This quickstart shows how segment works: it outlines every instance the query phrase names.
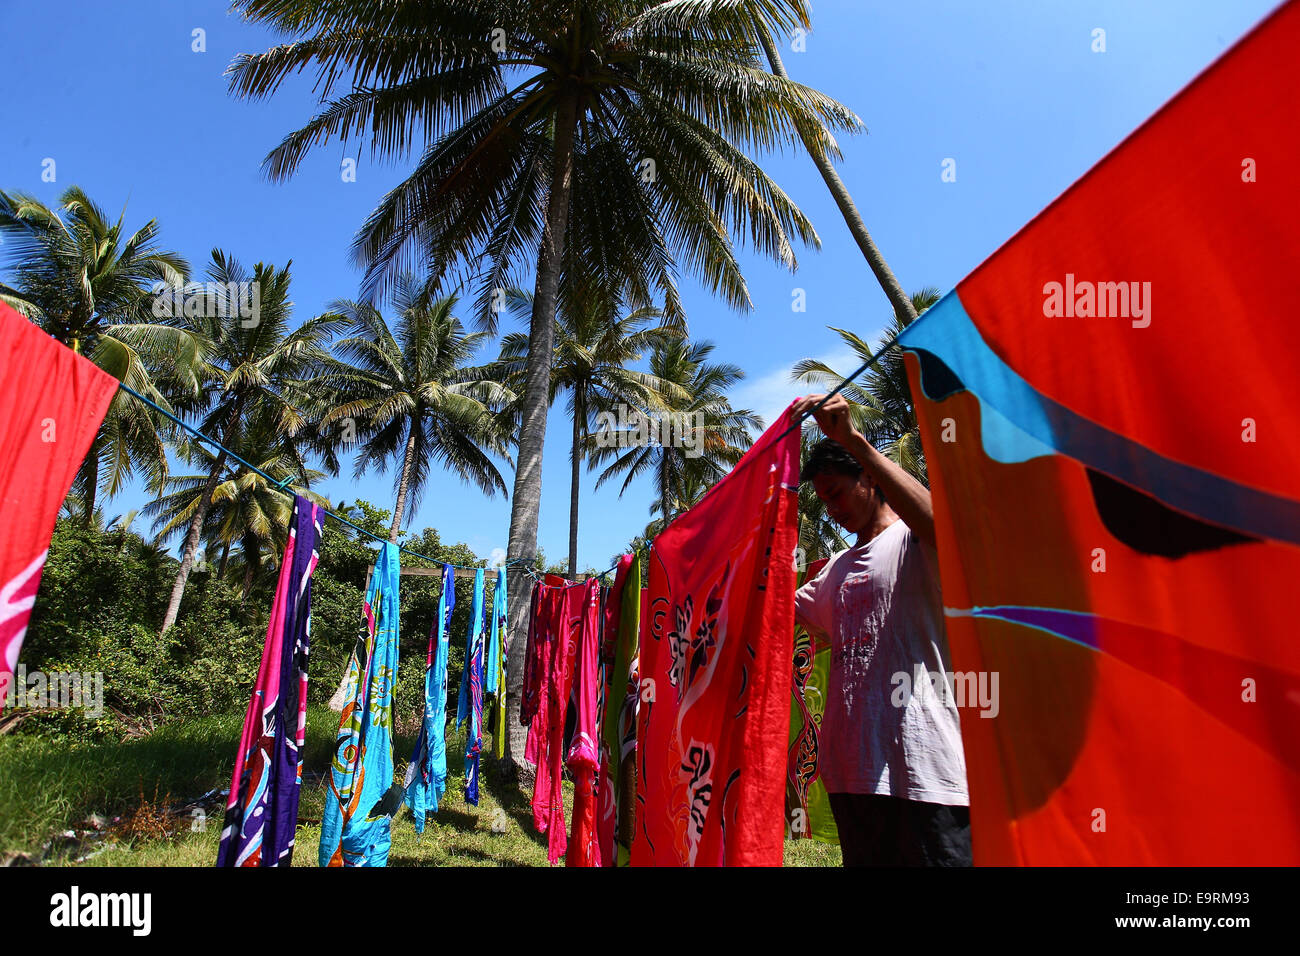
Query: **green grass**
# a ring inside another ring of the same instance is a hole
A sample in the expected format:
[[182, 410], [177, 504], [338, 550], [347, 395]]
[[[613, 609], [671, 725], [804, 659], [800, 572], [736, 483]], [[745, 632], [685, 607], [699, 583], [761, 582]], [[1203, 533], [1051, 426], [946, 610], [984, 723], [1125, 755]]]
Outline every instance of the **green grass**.
[[843, 864], [841, 850], [838, 844], [829, 844], [806, 838], [798, 840], [786, 840], [784, 851], [784, 867], [839, 867]]
[[52, 832], [79, 825], [92, 812], [109, 818], [126, 813], [141, 803], [141, 797], [162, 799], [168, 794], [179, 803], [228, 784], [243, 714], [196, 719], [166, 726], [144, 738], [121, 743], [101, 744], [55, 743], [39, 737], [0, 737], [0, 850], [36, 853]]
[[[92, 813], [111, 819], [129, 814], [144, 802], [186, 803], [209, 791], [228, 787], [243, 713], [187, 720], [166, 726], [145, 738], [114, 744], [60, 746], [38, 737], [0, 737], [0, 857], [11, 850], [37, 855], [52, 833], [79, 826]], [[424, 834], [417, 837], [409, 812], [404, 809], [393, 822], [389, 866], [547, 866], [545, 837], [534, 831], [528, 797], [489, 755], [482, 759], [479, 806], [470, 806], [463, 800], [463, 734], [450, 734], [448, 741], [448, 790], [436, 814], [428, 816]], [[80, 866], [211, 866], [215, 863], [224, 799], [210, 810], [201, 825], [187, 817], [176, 818], [179, 830], [173, 838], [130, 839], [110, 834], [101, 851]], [[332, 756], [339, 716], [322, 706], [309, 709], [294, 866], [315, 866], [327, 784], [323, 776]], [[808, 840], [786, 842], [785, 864], [795, 866], [839, 866], [840, 848]], [[395, 741], [398, 780], [414, 744], [413, 736], [398, 734]], [[572, 784], [564, 782], [566, 807], [572, 806]], [[504, 833], [493, 832], [493, 824], [505, 819]]]

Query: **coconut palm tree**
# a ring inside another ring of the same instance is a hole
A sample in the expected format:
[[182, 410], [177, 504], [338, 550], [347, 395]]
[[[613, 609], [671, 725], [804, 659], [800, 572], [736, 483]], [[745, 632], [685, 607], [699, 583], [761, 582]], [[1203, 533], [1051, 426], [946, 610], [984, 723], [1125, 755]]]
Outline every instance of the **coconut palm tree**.
[[[307, 489], [310, 483], [325, 477], [325, 473], [308, 467], [302, 443], [278, 431], [275, 422], [265, 417], [245, 425], [231, 450], [259, 471], [239, 462], [227, 462], [231, 469], [214, 488], [202, 531], [206, 554], [221, 554], [217, 574], [225, 576], [232, 547], [238, 547], [245, 572], [244, 594], [250, 590], [255, 573], [269, 556], [273, 564], [283, 551], [292, 517], [293, 495], [297, 494], [328, 508], [327, 499]], [[180, 445], [180, 456], [203, 470], [196, 474], [168, 478], [167, 492], [145, 506], [142, 513], [154, 519], [154, 533], [163, 542], [188, 528], [197, 511], [218, 453], [199, 441], [188, 441]]]
[[[158, 223], [152, 219], [130, 234], [123, 228], [124, 212], [115, 223], [76, 185], [63, 191], [54, 210], [27, 194], [0, 192], [0, 249], [15, 280], [13, 286], [0, 284], [0, 299], [36, 323], [45, 331], [138, 392], [169, 410], [168, 397], [191, 397], [199, 390], [195, 370], [206, 345], [201, 333], [153, 315], [154, 291], [161, 285], [181, 285], [189, 277], [189, 264], [176, 253], [157, 247]], [[83, 505], [82, 523], [91, 524], [99, 495], [115, 496], [139, 468], [153, 486], [165, 479], [168, 470], [164, 441], [173, 434], [171, 423], [129, 394], [117, 392], [71, 488]]]
[[183, 541], [180, 565], [162, 627], [164, 635], [175, 621], [213, 497], [228, 459], [226, 450], [238, 447], [251, 422], [287, 437], [309, 436], [310, 384], [329, 360], [328, 343], [344, 321], [330, 313], [310, 319], [291, 330], [292, 304], [290, 300], [291, 262], [281, 268], [257, 262], [251, 276], [235, 259], [214, 248], [208, 274], [211, 286], [186, 302], [186, 321], [203, 331], [212, 348], [201, 366], [201, 379], [207, 386], [191, 411], [200, 416], [198, 429], [224, 446], [212, 459]]
[[[347, 0], [235, 0], [245, 19], [271, 28], [289, 40], [268, 52], [238, 56], [230, 68], [232, 92], [251, 98], [269, 97], [291, 73], [314, 70], [324, 100], [342, 92], [269, 154], [263, 167], [273, 179], [291, 176], [312, 146], [369, 135], [373, 154], [399, 159], [424, 146], [413, 173], [382, 200], [357, 237], [353, 253], [366, 270], [363, 288], [371, 299], [416, 259], [436, 281], [462, 267], [477, 271], [479, 319], [491, 330], [499, 295], [521, 267], [534, 271], [535, 291], [508, 546], [510, 560], [532, 558], [536, 544], [555, 319], [562, 296], [578, 299], [596, 290], [639, 306], [659, 300], [670, 318], [683, 313], [674, 278], [679, 262], [736, 309], [752, 306], [735, 247], [746, 242], [793, 270], [795, 241], [818, 243], [812, 224], [745, 151], [768, 150], [811, 136], [826, 155], [840, 155], [831, 130], [858, 130], [859, 118], [831, 98], [762, 69], [757, 27], [781, 31], [810, 26], [808, 0], [391, 0], [385, 3]], [[511, 587], [511, 690], [521, 674], [528, 579], [515, 575]], [[511, 738], [512, 760], [522, 758], [522, 743]]]
[[506, 485], [488, 453], [508, 457], [507, 435], [495, 413], [516, 395], [493, 378], [491, 370], [467, 364], [488, 335], [468, 332], [453, 314], [456, 297], [433, 298], [432, 287], [409, 276], [401, 277], [393, 289], [392, 304], [398, 315], [393, 329], [376, 307], [354, 301], [338, 301], [331, 307], [351, 324], [347, 336], [333, 346], [337, 358], [313, 386], [327, 401], [317, 428], [325, 435], [347, 427], [359, 447], [354, 466], [357, 478], [373, 466], [384, 472], [391, 458], [399, 460], [394, 482], [396, 499], [389, 540], [396, 542], [400, 530], [414, 514], [434, 463], [440, 463], [487, 494], [506, 493]]
[[[662, 310], [646, 307], [626, 311], [621, 304], [593, 296], [579, 302], [564, 302], [558, 315], [549, 398], [552, 405], [560, 392], [567, 392], [572, 431], [568, 574], [577, 575], [580, 470], [594, 418], [603, 415], [627, 417], [628, 409], [662, 408], [660, 390], [664, 385], [654, 375], [630, 368], [657, 340], [681, 335], [679, 324], [669, 322], [648, 328], [646, 323], [663, 317]], [[512, 382], [522, 383], [526, 370], [529, 343], [527, 334], [511, 333], [502, 339], [499, 365]], [[507, 295], [508, 311], [526, 324], [533, 311], [533, 295], [516, 288]]]
[[[923, 483], [928, 484], [925, 461], [911, 393], [901, 351], [893, 348], [864, 373], [862, 383], [850, 382], [841, 390], [850, 405], [850, 416], [855, 427], [887, 456]], [[874, 348], [855, 333], [830, 326], [851, 349], [858, 364], [864, 362], [894, 339], [910, 324], [912, 318], [896, 313], [893, 320], [884, 330], [879, 343]], [[830, 389], [838, 386], [845, 376], [822, 362], [807, 357], [795, 364], [791, 376], [793, 381], [806, 381]], [[910, 301], [915, 314], [920, 315], [940, 299], [940, 292], [931, 286], [912, 293]]]
[[[853, 199], [832, 163], [832, 159], [821, 146], [820, 130], [799, 125], [799, 135], [845, 220], [849, 230], [881, 287], [885, 292], [895, 312], [913, 321], [917, 316], [913, 304], [905, 292], [869, 233]], [[788, 77], [771, 33], [765, 24], [758, 24], [757, 32], [773, 74], [783, 79]]]
[[657, 423], [658, 439], [665, 437], [665, 426], [671, 423], [667, 438], [685, 428], [686, 441], [640, 441], [638, 424], [593, 435], [589, 443], [593, 465], [614, 459], [600, 474], [595, 488], [620, 475], [624, 478], [618, 494], [623, 495], [636, 477], [653, 470], [660, 499], [658, 512], [666, 525], [684, 508], [674, 508], [690, 499], [690, 489], [710, 486], [741, 458], [754, 439], [751, 432], [761, 427], [761, 419], [750, 409], [732, 409], [724, 391], [745, 376], [738, 366], [707, 361], [716, 347], [709, 341], [694, 342], [681, 337], [656, 341], [650, 355], [650, 373], [659, 379], [663, 410], [647, 416]]
[[[688, 471], [682, 477], [681, 482], [673, 490], [669, 505], [669, 514], [675, 516], [682, 513], [700, 501], [712, 486], [698, 471]], [[649, 513], [653, 516], [658, 515], [646, 527], [642, 535], [643, 539], [654, 539], [667, 525], [664, 515], [664, 501], [660, 498], [654, 498], [649, 507]]]

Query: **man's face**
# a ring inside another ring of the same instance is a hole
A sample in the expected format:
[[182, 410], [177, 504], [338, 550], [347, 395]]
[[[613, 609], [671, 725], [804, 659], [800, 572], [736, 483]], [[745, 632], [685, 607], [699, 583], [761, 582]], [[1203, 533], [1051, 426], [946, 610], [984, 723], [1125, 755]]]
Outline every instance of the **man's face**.
[[826, 505], [828, 516], [852, 535], [859, 533], [868, 526], [874, 518], [878, 503], [873, 487], [860, 476], [852, 476], [836, 473], [822, 473], [813, 477], [812, 482], [819, 499]]

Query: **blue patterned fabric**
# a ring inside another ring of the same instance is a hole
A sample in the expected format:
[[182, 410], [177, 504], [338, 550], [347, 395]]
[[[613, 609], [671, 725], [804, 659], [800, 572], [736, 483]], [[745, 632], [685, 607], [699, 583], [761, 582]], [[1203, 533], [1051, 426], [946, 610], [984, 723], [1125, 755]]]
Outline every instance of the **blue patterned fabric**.
[[476, 569], [465, 660], [465, 668], [461, 683], [457, 717], [457, 729], [468, 719], [465, 759], [466, 801], [477, 806], [479, 758], [482, 744], [482, 711], [483, 691], [485, 580], [483, 569]]
[[453, 566], [444, 563], [438, 620], [431, 636], [426, 666], [424, 714], [420, 734], [405, 777], [405, 803], [411, 810], [417, 834], [423, 832], [426, 814], [436, 812], [446, 788], [446, 753], [445, 736], [449, 634], [450, 621], [455, 604], [455, 578]]
[[342, 711], [322, 821], [319, 861], [321, 866], [386, 866], [390, 842], [390, 824], [393, 811], [400, 806], [401, 788], [392, 786], [393, 764], [391, 732], [392, 722], [392, 694], [397, 675], [399, 606], [398, 593], [400, 569], [397, 545], [386, 542], [378, 554], [363, 608], [363, 626], [348, 666], [344, 707]]
[[506, 573], [504, 566], [498, 568], [494, 590], [491, 621], [489, 631], [484, 674], [485, 683], [484, 688], [486, 693], [499, 693], [499, 673], [502, 648], [501, 646], [507, 611], [507, 596]]

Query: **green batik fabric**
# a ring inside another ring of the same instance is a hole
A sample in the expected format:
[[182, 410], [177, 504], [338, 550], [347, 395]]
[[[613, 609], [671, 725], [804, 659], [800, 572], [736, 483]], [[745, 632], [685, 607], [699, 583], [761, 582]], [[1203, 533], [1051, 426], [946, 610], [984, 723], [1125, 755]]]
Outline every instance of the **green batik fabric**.
[[[627, 865], [632, 834], [635, 793], [634, 761], [636, 684], [635, 671], [638, 648], [642, 594], [641, 580], [642, 556], [635, 553], [627, 570], [621, 595], [616, 641], [611, 669], [605, 676], [605, 701], [601, 727], [604, 775], [601, 781], [602, 795], [600, 804], [603, 865]], [[631, 682], [631, 710], [628, 705], [629, 682]]]
[[838, 845], [839, 837], [830, 806], [828, 794], [818, 772], [818, 749], [821, 724], [829, 685], [831, 650], [827, 647], [817, 650], [810, 634], [797, 623], [795, 630], [792, 699], [790, 718], [789, 759], [787, 774], [787, 831], [792, 838], [811, 838]]

